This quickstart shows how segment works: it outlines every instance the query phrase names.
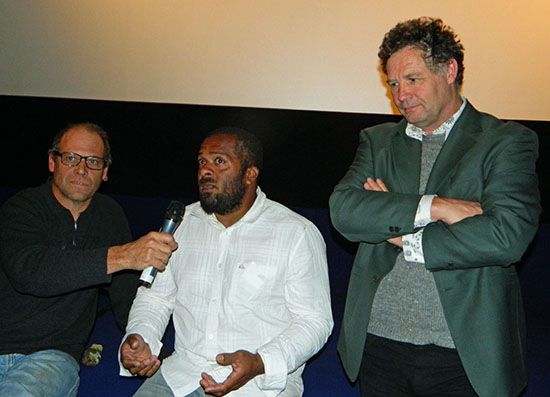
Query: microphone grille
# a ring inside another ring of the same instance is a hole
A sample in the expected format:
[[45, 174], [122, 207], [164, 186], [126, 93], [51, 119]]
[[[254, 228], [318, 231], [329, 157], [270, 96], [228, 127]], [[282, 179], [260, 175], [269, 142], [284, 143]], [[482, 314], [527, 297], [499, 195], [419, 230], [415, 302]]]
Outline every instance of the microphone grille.
[[185, 207], [182, 202], [176, 200], [172, 200], [174, 201], [171, 201], [167, 208], [165, 217], [168, 219], [181, 219], [183, 216], [185, 209]]

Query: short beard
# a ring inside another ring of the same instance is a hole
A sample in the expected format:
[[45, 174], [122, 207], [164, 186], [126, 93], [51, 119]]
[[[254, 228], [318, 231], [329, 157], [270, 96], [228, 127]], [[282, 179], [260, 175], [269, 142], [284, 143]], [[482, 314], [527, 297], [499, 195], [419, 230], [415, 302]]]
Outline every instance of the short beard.
[[226, 215], [240, 208], [246, 191], [244, 182], [241, 175], [239, 175], [225, 186], [225, 191], [221, 193], [199, 193], [200, 203], [203, 210], [208, 214], [214, 213], [220, 215]]

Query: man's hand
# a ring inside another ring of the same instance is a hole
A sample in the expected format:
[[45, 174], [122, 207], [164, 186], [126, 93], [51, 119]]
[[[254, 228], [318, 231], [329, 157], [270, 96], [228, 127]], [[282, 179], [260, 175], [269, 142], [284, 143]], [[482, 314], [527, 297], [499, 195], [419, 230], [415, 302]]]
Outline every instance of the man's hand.
[[231, 365], [233, 370], [223, 383], [218, 383], [208, 374], [202, 372], [200, 384], [203, 388], [205, 392], [219, 397], [224, 395], [243, 386], [250, 380], [259, 375], [264, 373], [264, 366], [261, 357], [257, 354], [253, 354], [244, 350], [240, 350], [233, 353], [224, 353], [217, 355], [216, 359], [218, 364], [226, 366]]
[[143, 376], [150, 377], [157, 371], [160, 366], [161, 362], [156, 356], [152, 355], [149, 346], [139, 334], [130, 334], [122, 345], [120, 349], [121, 364], [133, 374]]
[[386, 186], [383, 181], [379, 178], [375, 180], [374, 179], [369, 177], [366, 181], [363, 186], [365, 190], [378, 191], [389, 192], [388, 188]]
[[477, 215], [481, 215], [483, 211], [479, 202], [477, 202], [447, 198], [435, 197], [432, 202], [431, 211], [431, 217], [434, 222], [440, 220], [448, 224], [453, 224], [462, 220], [468, 217], [471, 217]]
[[[367, 179], [363, 186], [365, 190], [375, 191], [390, 192], [386, 186], [383, 181], [379, 178], [375, 180], [371, 178], [367, 178]], [[403, 247], [402, 236], [391, 238], [385, 241], [391, 244], [395, 245], [401, 248]]]
[[108, 249], [107, 262], [107, 274], [126, 269], [142, 270], [148, 267], [154, 267], [161, 271], [163, 271], [173, 251], [177, 249], [178, 245], [171, 234], [158, 232], [151, 232], [135, 241], [121, 246], [113, 246]]

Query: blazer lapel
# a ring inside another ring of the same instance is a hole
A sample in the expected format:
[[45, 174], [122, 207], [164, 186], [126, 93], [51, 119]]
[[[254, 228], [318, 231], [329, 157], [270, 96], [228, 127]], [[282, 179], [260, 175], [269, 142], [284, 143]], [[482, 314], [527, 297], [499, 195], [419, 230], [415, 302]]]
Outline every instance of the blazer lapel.
[[404, 131], [406, 124], [404, 120], [396, 126], [397, 131], [392, 138], [391, 150], [392, 154], [392, 180], [397, 181], [397, 185], [391, 190], [402, 193], [418, 193], [419, 189], [421, 157], [421, 142], [406, 135]]
[[426, 188], [425, 194], [435, 194], [441, 186], [451, 174], [451, 172], [464, 155], [470, 150], [477, 140], [477, 136], [481, 129], [479, 121], [479, 112], [468, 102], [461, 116], [454, 126], [440, 152], [432, 169]]

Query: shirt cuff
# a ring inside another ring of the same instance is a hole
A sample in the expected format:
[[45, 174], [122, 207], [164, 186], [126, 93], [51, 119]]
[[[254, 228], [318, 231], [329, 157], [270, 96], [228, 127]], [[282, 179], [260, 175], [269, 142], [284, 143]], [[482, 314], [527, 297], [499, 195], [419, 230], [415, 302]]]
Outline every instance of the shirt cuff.
[[403, 235], [402, 239], [403, 245], [403, 249], [404, 259], [409, 262], [415, 262], [425, 264], [422, 246], [422, 237], [424, 229], [412, 234]]
[[259, 389], [263, 391], [280, 391], [286, 388], [287, 378], [288, 374], [286, 362], [280, 351], [274, 344], [270, 345], [265, 345], [258, 349], [258, 353], [262, 359], [264, 366], [264, 374], [260, 376], [255, 377], [254, 381], [255, 381]]
[[423, 227], [432, 222], [431, 215], [431, 206], [433, 199], [438, 195], [423, 195], [418, 205], [416, 215], [414, 221], [414, 226], [415, 228], [419, 227]]

